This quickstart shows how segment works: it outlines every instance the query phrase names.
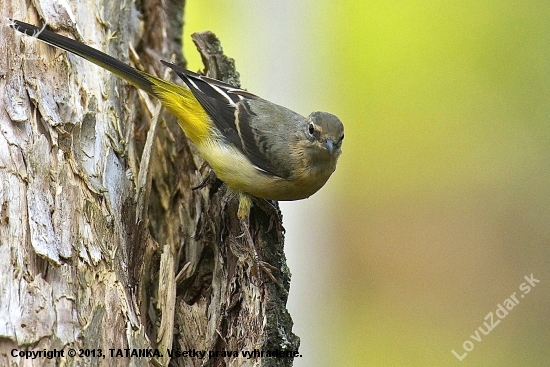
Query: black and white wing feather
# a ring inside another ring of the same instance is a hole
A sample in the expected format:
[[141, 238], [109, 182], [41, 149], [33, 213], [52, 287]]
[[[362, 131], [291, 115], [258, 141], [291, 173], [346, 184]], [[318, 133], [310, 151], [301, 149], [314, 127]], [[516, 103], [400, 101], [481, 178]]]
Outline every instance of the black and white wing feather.
[[288, 178], [291, 173], [288, 169], [280, 165], [278, 160], [270, 154], [270, 136], [260, 133], [261, 127], [257, 125], [260, 120], [257, 114], [251, 107], [251, 101], [264, 101], [259, 97], [246, 91], [217, 80], [187, 70], [162, 60], [163, 64], [171, 68], [185, 83], [210, 117], [224, 140], [234, 146], [246, 156], [248, 160], [259, 169], [269, 174], [283, 178]]

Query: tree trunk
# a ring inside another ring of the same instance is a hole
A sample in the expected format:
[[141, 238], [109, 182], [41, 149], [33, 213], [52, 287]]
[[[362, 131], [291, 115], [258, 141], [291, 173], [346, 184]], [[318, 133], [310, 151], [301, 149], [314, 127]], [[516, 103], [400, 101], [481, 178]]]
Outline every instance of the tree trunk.
[[[0, 365], [51, 366], [57, 365], [142, 366], [150, 365], [197, 366], [291, 366], [293, 358], [246, 357], [243, 352], [290, 352], [298, 350], [299, 340], [291, 331], [292, 321], [285, 308], [291, 276], [285, 262], [280, 221], [276, 202], [272, 211], [253, 207], [249, 227], [261, 259], [280, 270], [273, 273], [277, 283], [257, 270], [256, 263], [240, 235], [242, 231], [236, 216], [237, 203], [215, 179], [193, 191], [211, 172], [177, 124], [174, 117], [161, 111], [156, 101], [93, 64], [2, 26], [0, 33], [0, 201], [0, 303]], [[163, 58], [185, 66], [181, 53], [182, 1], [103, 1], [100, 7], [90, 0], [67, 4], [51, 1], [34, 2], [25, 10], [19, 1], [5, 0], [0, 3], [0, 15], [42, 25], [79, 40], [146, 71], [162, 76], [159, 59]], [[209, 74], [235, 84], [239, 81], [232, 60], [225, 57], [215, 36], [207, 32], [193, 36]]]

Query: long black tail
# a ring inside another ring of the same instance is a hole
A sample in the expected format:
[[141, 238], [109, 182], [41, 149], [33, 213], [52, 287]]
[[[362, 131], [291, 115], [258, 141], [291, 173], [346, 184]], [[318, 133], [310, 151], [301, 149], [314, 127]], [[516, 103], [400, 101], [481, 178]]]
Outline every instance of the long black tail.
[[153, 90], [151, 81], [148, 78], [158, 79], [156, 77], [140, 71], [100, 51], [75, 40], [60, 35], [42, 28], [37, 27], [17, 20], [12, 20], [10, 26], [14, 29], [29, 36], [34, 37], [47, 43], [82, 57], [87, 60], [96, 64], [101, 67], [106, 69], [126, 80], [135, 86], [145, 91], [150, 94], [155, 95]]

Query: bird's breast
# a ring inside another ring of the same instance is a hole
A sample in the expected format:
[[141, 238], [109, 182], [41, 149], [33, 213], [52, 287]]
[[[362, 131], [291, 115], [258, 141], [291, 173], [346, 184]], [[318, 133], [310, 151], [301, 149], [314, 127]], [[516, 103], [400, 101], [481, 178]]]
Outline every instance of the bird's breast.
[[254, 165], [236, 148], [213, 141], [208, 141], [198, 147], [201, 154], [215, 172], [218, 178], [225, 182], [231, 189], [247, 193], [256, 197], [267, 199], [287, 201], [304, 199], [312, 195], [320, 189], [326, 182], [334, 170], [333, 166], [326, 169], [311, 169], [311, 167], [301, 167], [293, 172], [288, 179], [278, 177], [261, 170]]

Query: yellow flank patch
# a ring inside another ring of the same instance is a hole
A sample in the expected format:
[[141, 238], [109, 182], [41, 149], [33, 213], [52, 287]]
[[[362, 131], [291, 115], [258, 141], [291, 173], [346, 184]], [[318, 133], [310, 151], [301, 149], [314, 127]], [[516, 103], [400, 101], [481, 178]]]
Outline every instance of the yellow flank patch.
[[176, 116], [180, 125], [186, 134], [194, 143], [198, 145], [209, 136], [209, 131], [211, 128], [211, 121], [206, 112], [189, 89], [146, 74], [146, 77], [153, 83], [153, 89], [156, 95], [169, 112]]

